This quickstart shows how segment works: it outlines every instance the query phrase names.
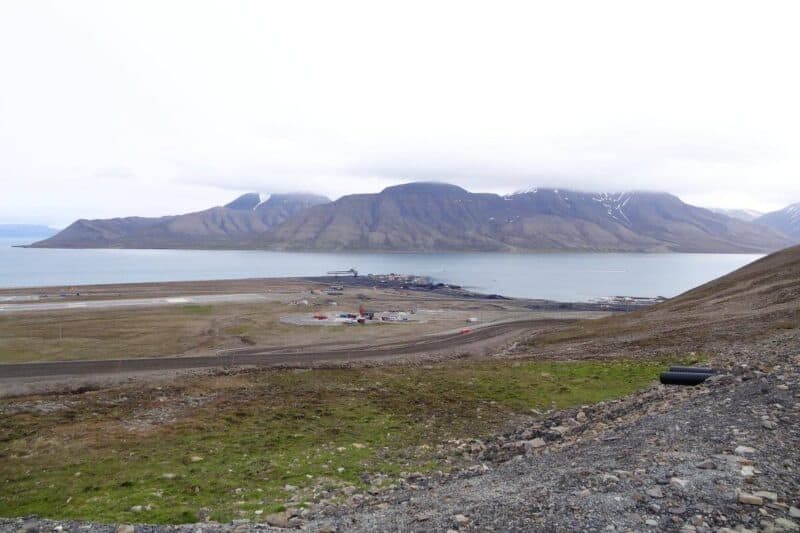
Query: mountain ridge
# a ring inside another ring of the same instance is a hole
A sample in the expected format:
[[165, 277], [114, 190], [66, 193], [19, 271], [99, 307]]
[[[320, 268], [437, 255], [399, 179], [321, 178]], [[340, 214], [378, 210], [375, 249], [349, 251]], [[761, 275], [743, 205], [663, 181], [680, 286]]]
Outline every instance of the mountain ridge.
[[[310, 206], [331, 201], [324, 197], [305, 193], [287, 194], [274, 194], [263, 200], [257, 193], [246, 193], [228, 204], [186, 214], [157, 217], [127, 217], [93, 220], [79, 219], [53, 237], [34, 243], [31, 247], [76, 248], [227, 248], [247, 247], [247, 243], [260, 234]], [[254, 195], [259, 202], [253, 205]]]
[[780, 210], [765, 214], [755, 220], [756, 223], [764, 225], [789, 236], [797, 241], [800, 241], [800, 202], [786, 206]]
[[635, 191], [616, 193], [589, 193], [563, 189], [535, 188], [505, 196], [487, 193], [471, 193], [458, 186], [425, 182], [388, 187], [379, 193], [347, 195], [331, 203], [311, 208], [268, 231], [258, 239], [257, 246], [289, 250], [471, 251], [517, 251], [554, 250], [651, 252], [683, 251], [688, 252], [760, 252], [776, 250], [791, 245], [790, 241], [768, 229], [683, 203], [680, 199], [667, 193]]
[[474, 193], [454, 184], [435, 182], [414, 182], [388, 187], [378, 193], [345, 195], [333, 202], [315, 195], [268, 195], [248, 193], [223, 206], [188, 214], [156, 218], [131, 217], [115, 219], [77, 221], [54, 237], [33, 244], [38, 247], [207, 248], [270, 249], [304, 251], [391, 251], [414, 252], [463, 251], [524, 252], [550, 250], [613, 252], [740, 252], [757, 253], [777, 250], [793, 244], [789, 239], [766, 227], [742, 221], [687, 204], [669, 193], [641, 191], [597, 193], [550, 188], [534, 188], [504, 196], [491, 193]]

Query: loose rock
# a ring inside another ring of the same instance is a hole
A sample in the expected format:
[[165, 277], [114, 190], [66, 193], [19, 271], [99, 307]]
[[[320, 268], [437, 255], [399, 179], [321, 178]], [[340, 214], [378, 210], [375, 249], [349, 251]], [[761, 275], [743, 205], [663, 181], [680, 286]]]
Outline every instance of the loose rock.
[[746, 493], [740, 493], [738, 497], [738, 502], [750, 505], [755, 505], [759, 506], [763, 505], [763, 498], [752, 494]]
[[269, 525], [275, 527], [281, 528], [285, 528], [289, 527], [289, 519], [290, 517], [288, 512], [284, 512], [282, 513], [276, 513], [268, 515], [264, 517], [264, 521]]
[[654, 498], [659, 499], [664, 497], [663, 491], [662, 490], [659, 486], [655, 486], [646, 490], [646, 494], [652, 498]]
[[470, 521], [470, 519], [466, 516], [462, 514], [458, 514], [453, 517], [453, 518], [456, 523], [460, 526], [462, 526], [467, 525]]

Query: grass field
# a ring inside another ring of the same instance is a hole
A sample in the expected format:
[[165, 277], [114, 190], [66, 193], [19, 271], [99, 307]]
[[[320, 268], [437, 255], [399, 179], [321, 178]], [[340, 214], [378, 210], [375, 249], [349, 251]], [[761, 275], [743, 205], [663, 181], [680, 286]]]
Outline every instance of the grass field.
[[267, 371], [188, 378], [160, 387], [141, 385], [82, 394], [0, 401], [0, 516], [21, 516], [34, 513], [44, 517], [159, 523], [195, 522], [200, 508], [208, 508], [212, 519], [223, 521], [281, 510], [291, 500], [300, 503], [317, 499], [322, 491], [349, 485], [363, 487], [362, 475], [383, 474], [388, 484], [402, 472], [446, 469], [449, 465], [435, 452], [437, 445], [451, 438], [479, 437], [499, 428], [517, 415], [532, 415], [532, 410], [580, 405], [625, 395], [652, 382], [664, 366], [657, 362], [459, 362], [422, 367], [400, 366], [347, 370]]
[[48, 312], [0, 316], [0, 362], [133, 357], [142, 357], [163, 354], [177, 354], [225, 342], [224, 332], [220, 332], [220, 324], [233, 324], [255, 310], [244, 308], [230, 318], [224, 309], [216, 310], [211, 306], [188, 306], [141, 309]]
[[[411, 325], [375, 325], [368, 327], [301, 327], [280, 323], [280, 316], [295, 313], [332, 312], [339, 309], [358, 309], [359, 300], [352, 298], [339, 302], [340, 308], [327, 306], [323, 303], [303, 307], [275, 302], [260, 304], [240, 304], [190, 305], [143, 308], [51, 311], [0, 315], [0, 363], [86, 359], [110, 359], [205, 353], [212, 353], [216, 350], [252, 346], [288, 346], [319, 343], [370, 343], [407, 340], [409, 333], [417, 336], [455, 328], [464, 323], [464, 317], [474, 313], [487, 321], [517, 317], [521, 313], [517, 310], [507, 311], [489, 302], [429, 301], [432, 308], [457, 309]], [[400, 298], [380, 300], [376, 298], [369, 303], [377, 309], [405, 309], [417, 304]]]

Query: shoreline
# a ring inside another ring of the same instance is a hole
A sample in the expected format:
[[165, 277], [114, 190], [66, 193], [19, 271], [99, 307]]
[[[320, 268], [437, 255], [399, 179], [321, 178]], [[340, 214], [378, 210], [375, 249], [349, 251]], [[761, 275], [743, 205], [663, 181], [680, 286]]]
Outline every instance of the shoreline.
[[123, 247], [59, 246], [36, 246], [36, 243], [27, 244], [11, 245], [11, 248], [51, 250], [129, 250], [152, 251], [234, 251], [280, 253], [315, 254], [393, 254], [404, 255], [417, 254], [424, 255], [445, 254], [449, 255], [464, 254], [534, 255], [539, 254], [620, 254], [655, 255], [686, 254], [696, 255], [711, 254], [738, 255], [769, 255], [785, 248], [768, 251], [744, 250], [735, 251], [725, 250], [687, 251], [663, 249], [644, 250], [558, 248], [510, 249], [496, 249], [478, 250], [474, 249], [454, 250], [406, 250], [384, 249], [295, 249], [279, 248], [227, 247]]
[[511, 297], [498, 294], [477, 292], [452, 283], [434, 282], [429, 276], [390, 274], [368, 275], [358, 276], [327, 276], [250, 278], [215, 280], [116, 283], [76, 285], [52, 285], [0, 288], [0, 305], [13, 306], [18, 303], [31, 304], [41, 302], [94, 300], [111, 300], [136, 295], [138, 291], [150, 293], [154, 291], [162, 296], [184, 296], [188, 294], [201, 294], [204, 290], [211, 294], [251, 291], [261, 292], [264, 285], [320, 284], [330, 286], [339, 285], [353, 289], [362, 288], [372, 288], [400, 290], [437, 297], [482, 300], [502, 300], [519, 302], [529, 309], [539, 311], [553, 310], [588, 311], [630, 311], [659, 303], [666, 299], [626, 295], [611, 296], [587, 301], [563, 301], [544, 299]]

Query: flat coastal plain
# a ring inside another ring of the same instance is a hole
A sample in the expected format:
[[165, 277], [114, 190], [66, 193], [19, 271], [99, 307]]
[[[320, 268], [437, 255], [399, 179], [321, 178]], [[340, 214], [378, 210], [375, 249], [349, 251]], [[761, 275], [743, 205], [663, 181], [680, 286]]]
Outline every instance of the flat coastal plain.
[[[58, 379], [57, 385], [84, 386], [88, 379], [105, 383], [145, 372], [173, 371], [248, 365], [310, 366], [323, 362], [345, 364], [352, 360], [382, 360], [412, 357], [430, 358], [437, 354], [480, 355], [505, 344], [533, 328], [556, 329], [579, 318], [608, 317], [608, 311], [572, 310], [530, 310], [530, 301], [487, 297], [449, 288], [420, 290], [398, 281], [333, 280], [273, 279], [88, 286], [0, 290], [0, 391], [16, 394], [40, 378], [51, 385], [53, 376], [80, 375], [84, 378]], [[342, 314], [358, 314], [360, 309], [374, 314], [375, 319], [361, 325], [336, 322]], [[343, 289], [330, 291], [331, 283]]]

